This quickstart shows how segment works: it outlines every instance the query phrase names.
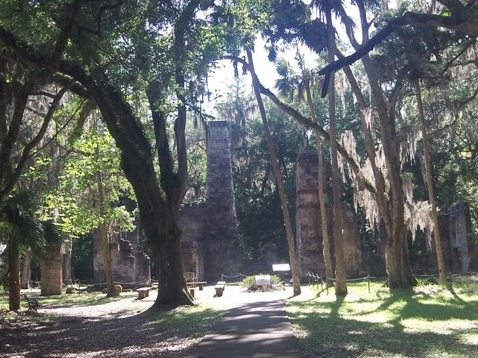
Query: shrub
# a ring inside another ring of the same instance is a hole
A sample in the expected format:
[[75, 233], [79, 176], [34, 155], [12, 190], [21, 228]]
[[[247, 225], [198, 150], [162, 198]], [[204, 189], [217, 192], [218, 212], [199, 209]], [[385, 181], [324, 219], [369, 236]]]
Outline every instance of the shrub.
[[[242, 287], [247, 289], [251, 291], [255, 291], [259, 288], [256, 284], [256, 275], [251, 275], [253, 276], [248, 276], [244, 278], [240, 285]], [[279, 276], [275, 275], [270, 275], [271, 281], [271, 286], [275, 286], [281, 284], [282, 282], [281, 278]], [[262, 275], [264, 274], [260, 274], [258, 275]]]

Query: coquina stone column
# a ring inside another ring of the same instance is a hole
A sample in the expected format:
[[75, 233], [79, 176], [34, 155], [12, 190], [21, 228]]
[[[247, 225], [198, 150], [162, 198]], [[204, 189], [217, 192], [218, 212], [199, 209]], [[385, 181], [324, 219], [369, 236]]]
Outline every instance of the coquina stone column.
[[[318, 161], [317, 152], [304, 152], [299, 155], [297, 160], [296, 195], [296, 235], [300, 275], [304, 279], [308, 272], [318, 273], [325, 277], [325, 267], [323, 255], [323, 242], [322, 227], [320, 217], [320, 208], [318, 198]], [[360, 237], [358, 226], [354, 213], [342, 206], [342, 230], [344, 242], [344, 258], [347, 277], [355, 277], [366, 274], [362, 261]], [[333, 220], [331, 202], [326, 202], [326, 208], [329, 237], [333, 247]]]
[[226, 121], [210, 121], [207, 126], [207, 178], [206, 199], [204, 223], [204, 239], [199, 244], [199, 253], [202, 257], [204, 279], [209, 281], [220, 280], [222, 274], [232, 274], [241, 272], [243, 257], [243, 253], [239, 244], [239, 234], [236, 215], [232, 173], [230, 141], [228, 125]]
[[60, 246], [48, 247], [42, 255], [41, 260], [41, 296], [56, 295], [62, 295], [62, 265], [63, 253], [61, 245]]

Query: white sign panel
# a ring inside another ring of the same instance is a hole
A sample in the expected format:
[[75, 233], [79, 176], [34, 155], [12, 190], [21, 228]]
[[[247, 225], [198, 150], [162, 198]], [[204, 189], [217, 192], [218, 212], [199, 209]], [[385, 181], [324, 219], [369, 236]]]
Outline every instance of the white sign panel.
[[272, 267], [273, 267], [273, 271], [290, 271], [290, 265], [288, 264], [273, 264]]
[[256, 284], [257, 286], [266, 285], [270, 285], [271, 283], [271, 279], [270, 275], [258, 275], [256, 276], [255, 277]]

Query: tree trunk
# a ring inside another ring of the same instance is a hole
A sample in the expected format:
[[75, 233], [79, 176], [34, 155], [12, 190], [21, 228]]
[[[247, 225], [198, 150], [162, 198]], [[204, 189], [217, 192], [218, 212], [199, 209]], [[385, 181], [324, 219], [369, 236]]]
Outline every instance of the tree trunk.
[[289, 257], [293, 283], [293, 289], [294, 297], [301, 294], [300, 280], [297, 262], [295, 244], [295, 237], [293, 233], [285, 190], [280, 169], [276, 151], [270, 131], [258, 84], [257, 76], [254, 69], [254, 65], [251, 51], [247, 50], [247, 55], [253, 81], [253, 86], [255, 94], [262, 120], [266, 139], [270, 156], [271, 156], [271, 163], [279, 193], [287, 239], [289, 252]]
[[[366, 103], [365, 98], [349, 67], [344, 67], [344, 71], [348, 79], [360, 107], [367, 153], [373, 171], [375, 186], [374, 192], [379, 212], [387, 233], [386, 260], [386, 267], [388, 275], [388, 282], [390, 289], [402, 288], [407, 289], [418, 284], [412, 273], [408, 255], [406, 236], [406, 228], [404, 220], [404, 196], [402, 182], [400, 174], [400, 150], [399, 135], [395, 134], [396, 126], [393, 115], [393, 110], [388, 110], [396, 105], [393, 101], [386, 102], [384, 94], [377, 77], [377, 68], [373, 66], [368, 55], [365, 55], [362, 60], [368, 79], [375, 108], [369, 108]], [[372, 133], [375, 113], [377, 114], [381, 140], [386, 166], [385, 175], [376, 164], [375, 142]], [[366, 21], [364, 4], [359, 4], [360, 18], [364, 29], [370, 26]], [[355, 39], [349, 34], [351, 43], [355, 43]], [[365, 42], [367, 33], [362, 31]], [[368, 121], [367, 116], [371, 116]]]
[[415, 79], [414, 84], [416, 93], [418, 112], [418, 116], [420, 121], [422, 134], [423, 148], [423, 158], [425, 166], [425, 172], [429, 201], [431, 203], [433, 226], [434, 224], [433, 233], [437, 258], [437, 263], [439, 275], [439, 281], [441, 285], [446, 285], [446, 278], [445, 267], [441, 243], [441, 239], [438, 221], [437, 211], [437, 207], [434, 194], [433, 183], [431, 169], [430, 151], [425, 119], [424, 114], [419, 79]]
[[[174, 307], [181, 305], [194, 305], [194, 300], [188, 292], [183, 272], [182, 258], [180, 254], [180, 231], [178, 227], [178, 215], [183, 181], [174, 180], [175, 175], [171, 174], [167, 175], [170, 168], [161, 166], [161, 183], [164, 183], [164, 196], [156, 175], [152, 149], [142, 127], [135, 117], [130, 107], [124, 100], [121, 95], [108, 81], [107, 76], [103, 73], [97, 73], [98, 77], [105, 80], [94, 82], [89, 77], [81, 77], [83, 83], [92, 94], [99, 108], [111, 134], [121, 152], [121, 166], [136, 195], [140, 216], [140, 220], [152, 252], [152, 258], [157, 263], [158, 269], [159, 289], [154, 309], [161, 306]], [[166, 133], [157, 127], [158, 137], [167, 138]], [[181, 169], [181, 177], [187, 174], [186, 169]], [[181, 149], [177, 155], [185, 155]]]
[[22, 261], [21, 266], [21, 289], [30, 289], [31, 287], [30, 283], [31, 277], [31, 267], [32, 255], [31, 250], [28, 250], [25, 254]]
[[[336, 118], [335, 111], [336, 107], [335, 102], [335, 87], [334, 72], [330, 73], [329, 92], [329, 107], [330, 129], [330, 144], [332, 167], [333, 213], [333, 228], [334, 242], [335, 264], [335, 292], [336, 296], [347, 296], [347, 291], [343, 246], [342, 221], [342, 211], [340, 197], [341, 184], [338, 163], [338, 158], [336, 136]], [[328, 53], [328, 63], [333, 62], [335, 57], [335, 30], [332, 24], [332, 20], [331, 9], [327, 9], [326, 13], [327, 23]]]
[[[119, 291], [116, 291], [114, 281], [111, 259], [110, 247], [109, 242], [108, 227], [104, 213], [104, 209], [107, 204], [105, 201], [105, 194], [103, 184], [102, 174], [99, 169], [96, 175], [97, 184], [98, 198], [99, 213], [101, 220], [101, 222], [98, 229], [100, 233], [101, 240], [103, 247], [103, 266], [107, 288], [107, 297], [113, 297], [119, 295]], [[96, 150], [96, 156], [99, 163], [101, 159], [100, 147], [98, 143]]]
[[174, 308], [180, 305], [194, 305], [194, 300], [188, 291], [183, 267], [180, 245], [181, 232], [178, 223], [179, 204], [171, 208], [162, 198], [155, 176], [144, 175], [150, 171], [146, 169], [139, 170], [139, 166], [144, 165], [144, 162], [134, 163], [122, 155], [122, 167], [128, 179], [131, 183], [135, 191], [139, 209], [142, 227], [148, 239], [147, 243], [151, 250], [153, 258], [157, 264], [158, 270], [158, 294], [152, 309]]
[[334, 276], [331, 245], [329, 236], [326, 207], [327, 201], [325, 191], [326, 186], [324, 162], [321, 146], [320, 137], [316, 132], [316, 140], [318, 151], [318, 195], [320, 210], [320, 216], [323, 239], [323, 253], [326, 277], [326, 287], [334, 287]]
[[8, 243], [8, 250], [9, 276], [9, 311], [16, 311], [20, 309], [20, 257], [18, 237], [16, 234], [13, 234], [10, 239]]
[[63, 273], [63, 282], [68, 285], [72, 285], [73, 283], [72, 275], [71, 258], [72, 243], [70, 238], [70, 240], [65, 241], [64, 243], [66, 247], [66, 252], [63, 256], [63, 263], [62, 267]]
[[105, 279], [107, 288], [107, 297], [111, 297], [118, 296], [119, 292], [115, 290], [115, 287], [112, 266], [111, 259], [111, 255], [109, 242], [109, 238], [107, 226], [104, 224], [100, 224], [98, 228], [102, 243], [103, 247], [103, 262], [104, 266], [103, 267], [105, 275]]
[[[162, 244], [153, 249], [157, 256], [160, 263], [158, 266], [158, 298], [155, 303], [156, 307], [183, 305], [189, 305], [194, 301], [187, 288], [182, 262], [180, 243], [180, 230], [173, 216], [166, 216], [160, 221], [163, 221], [161, 228], [167, 228], [167, 232], [157, 241], [161, 240]], [[181, 263], [179, 266], [177, 263]]]

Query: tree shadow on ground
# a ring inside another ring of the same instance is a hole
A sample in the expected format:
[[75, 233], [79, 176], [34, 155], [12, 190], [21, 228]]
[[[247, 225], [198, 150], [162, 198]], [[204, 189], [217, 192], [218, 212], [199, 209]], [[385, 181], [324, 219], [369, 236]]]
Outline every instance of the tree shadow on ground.
[[[476, 346], [473, 342], [478, 337], [478, 302], [467, 302], [458, 297], [441, 303], [431, 300], [423, 300], [419, 297], [407, 295], [392, 295], [379, 304], [373, 312], [370, 308], [370, 300], [363, 300], [364, 310], [358, 314], [348, 310], [341, 299], [327, 302], [308, 301], [295, 303], [300, 309], [289, 314], [290, 321], [300, 332], [302, 349], [305, 357], [370, 357], [374, 356], [387, 357], [397, 356], [408, 357], [472, 357], [476, 357]], [[415, 330], [404, 321], [415, 319], [419, 322]], [[378, 312], [384, 312], [383, 318], [377, 315], [372, 319], [364, 317]], [[447, 322], [437, 330], [426, 326], [429, 321], [429, 326]], [[472, 342], [468, 342], [466, 336], [474, 336]], [[308, 316], [302, 313], [309, 312]]]
[[76, 357], [87, 356], [116, 357], [183, 357], [186, 353], [205, 333], [210, 326], [217, 320], [220, 312], [207, 309], [196, 312], [177, 312], [173, 315], [165, 313], [150, 315], [141, 314], [134, 316], [120, 318], [116, 315], [111, 315], [104, 319], [97, 319], [81, 317], [41, 317], [41, 314], [35, 315], [34, 320], [28, 319], [23, 319], [0, 326], [0, 357], [11, 357], [12, 355], [20, 357]]

